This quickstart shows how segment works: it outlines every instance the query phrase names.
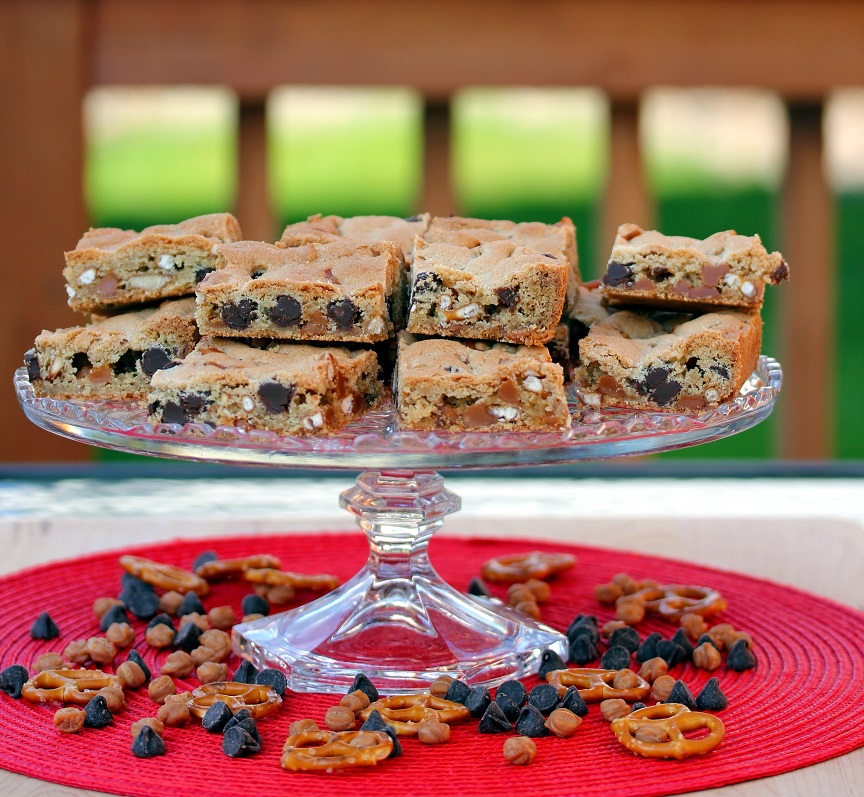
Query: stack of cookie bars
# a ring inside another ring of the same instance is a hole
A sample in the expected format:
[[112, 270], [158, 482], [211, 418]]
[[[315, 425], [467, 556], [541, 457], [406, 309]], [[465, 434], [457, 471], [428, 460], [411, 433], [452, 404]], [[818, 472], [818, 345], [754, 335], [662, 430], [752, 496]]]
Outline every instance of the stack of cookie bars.
[[[65, 276], [70, 307], [90, 317], [85, 325], [40, 334], [24, 360], [37, 396], [147, 401], [151, 422], [250, 426], [287, 434], [331, 433], [363, 414], [380, 399], [391, 370], [400, 425], [405, 429], [566, 430], [571, 423], [563, 385], [575, 375], [582, 383], [582, 396], [588, 404], [695, 409], [719, 403], [735, 393], [752, 370], [759, 348], [759, 309], [764, 284], [780, 282], [789, 272], [778, 253], [768, 255], [757, 239], [722, 232], [704, 241], [669, 238], [628, 225], [622, 226], [601, 287], [580, 286], [574, 226], [567, 218], [554, 225], [448, 217], [316, 216], [288, 226], [275, 244], [244, 240], [237, 219], [225, 212], [135, 231], [91, 229], [66, 256]], [[619, 303], [644, 305], [640, 309], [620, 310]]]

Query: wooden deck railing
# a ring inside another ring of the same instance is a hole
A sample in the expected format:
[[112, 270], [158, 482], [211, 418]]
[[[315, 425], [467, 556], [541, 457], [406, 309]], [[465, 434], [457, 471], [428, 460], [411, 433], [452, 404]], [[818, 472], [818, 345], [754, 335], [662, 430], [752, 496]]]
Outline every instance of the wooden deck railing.
[[[599, 240], [608, 242], [619, 220], [651, 224], [652, 212], [646, 188], [640, 183], [637, 106], [641, 94], [651, 86], [758, 86], [779, 93], [789, 108], [791, 131], [788, 175], [783, 195], [782, 249], [793, 267], [793, 279], [782, 290], [785, 388], [782, 455], [801, 459], [830, 455], [833, 264], [832, 202], [822, 174], [821, 111], [827, 93], [839, 86], [864, 85], [864, 4], [850, 0], [589, 0], [583, 2], [560, 0], [444, 0], [425, 6], [382, 0], [6, 0], [0, 6], [0, 77], [2, 92], [0, 219], [4, 221], [1, 369], [6, 378], [41, 327], [74, 323], [59, 281], [63, 250], [71, 247], [88, 223], [82, 196], [82, 97], [92, 85], [215, 84], [231, 87], [240, 98], [238, 214], [249, 237], [271, 238], [274, 224], [266, 193], [264, 102], [272, 87], [285, 84], [409, 85], [421, 92], [427, 101], [423, 209], [441, 213], [457, 211], [448, 180], [448, 98], [465, 85], [597, 86], [612, 102], [611, 165]], [[5, 459], [82, 458], [87, 450], [25, 425], [9, 389], [0, 392]]]

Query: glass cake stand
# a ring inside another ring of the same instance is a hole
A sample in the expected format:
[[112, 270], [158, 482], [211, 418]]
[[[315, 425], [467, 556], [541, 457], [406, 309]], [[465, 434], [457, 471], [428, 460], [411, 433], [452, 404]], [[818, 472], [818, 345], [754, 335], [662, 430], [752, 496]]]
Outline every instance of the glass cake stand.
[[149, 424], [145, 407], [132, 402], [72, 401], [36, 397], [23, 367], [15, 372], [15, 388], [24, 413], [36, 426], [69, 438], [121, 451], [187, 460], [282, 467], [361, 469], [354, 486], [341, 494], [340, 505], [354, 515], [369, 541], [369, 558], [358, 574], [333, 592], [295, 609], [234, 627], [234, 649], [257, 666], [274, 666], [286, 672], [293, 691], [344, 692], [358, 672], [366, 672], [383, 692], [394, 694], [425, 688], [442, 673], [461, 677], [469, 683], [492, 685], [537, 671], [542, 650], [550, 647], [566, 658], [567, 642], [562, 634], [496, 601], [462, 594], [445, 583], [430, 564], [427, 552], [428, 541], [447, 515], [460, 509], [460, 498], [447, 489], [437, 470], [568, 463], [658, 452], [709, 442], [750, 428], [771, 414], [783, 380], [779, 362], [762, 355], [753, 374], [734, 399], [716, 408], [695, 415], [590, 409], [574, 387], [571, 393], [572, 428], [561, 432], [484, 432], [448, 433], [400, 431], [390, 402], [330, 437], [285, 437], [267, 431], [195, 424]]

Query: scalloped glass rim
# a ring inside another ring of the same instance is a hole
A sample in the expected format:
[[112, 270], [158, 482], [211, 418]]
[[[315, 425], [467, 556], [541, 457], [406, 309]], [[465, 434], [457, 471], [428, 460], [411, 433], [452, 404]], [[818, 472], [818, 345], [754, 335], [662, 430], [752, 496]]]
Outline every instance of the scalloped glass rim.
[[148, 424], [145, 407], [133, 402], [105, 401], [75, 401], [36, 397], [24, 367], [17, 369], [14, 378], [16, 393], [26, 416], [37, 426], [69, 438], [111, 449], [171, 458], [240, 464], [355, 469], [386, 468], [424, 468], [445, 469], [567, 463], [657, 452], [708, 442], [752, 427], [771, 414], [782, 384], [782, 372], [778, 361], [762, 355], [755, 370], [733, 400], [701, 413], [683, 414], [610, 409], [594, 410], [579, 400], [577, 387], [571, 388], [570, 400], [573, 422], [569, 432], [419, 432], [398, 430], [394, 408], [389, 402], [329, 437], [281, 436], [269, 431], [234, 427], [211, 427], [205, 424]]

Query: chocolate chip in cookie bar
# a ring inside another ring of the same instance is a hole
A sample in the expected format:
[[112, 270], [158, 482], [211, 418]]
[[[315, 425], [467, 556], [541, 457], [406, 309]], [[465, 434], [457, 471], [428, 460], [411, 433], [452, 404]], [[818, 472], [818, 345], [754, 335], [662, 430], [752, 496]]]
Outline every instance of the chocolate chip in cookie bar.
[[570, 266], [567, 261], [516, 244], [509, 240], [477, 241], [472, 247], [450, 242], [430, 242], [419, 236], [415, 243], [415, 254], [411, 269], [411, 294], [407, 330], [412, 333], [439, 336], [490, 340], [534, 346], [547, 343], [553, 338], [562, 314]]
[[497, 343], [436, 339], [419, 340], [403, 332], [399, 340], [395, 394], [400, 423], [404, 429], [432, 430], [549, 430], [569, 428], [570, 418], [564, 391], [562, 368], [552, 362], [548, 351], [544, 346], [531, 347]]
[[726, 307], [758, 310], [762, 303], [765, 284], [776, 285], [789, 277], [789, 267], [779, 252], [768, 253], [758, 235], [744, 236], [731, 231], [718, 232], [703, 240], [679, 236], [667, 236], [655, 231], [645, 231], [633, 223], [619, 226], [606, 271], [602, 279], [602, 292], [608, 302], [616, 304], [642, 304], [688, 311]]
[[326, 434], [337, 430], [370, 408], [381, 395], [377, 359], [373, 351], [288, 343], [272, 343], [264, 348], [257, 348], [240, 341], [205, 337], [177, 367], [155, 374], [148, 397], [150, 418], [153, 423], [207, 423], [219, 426], [245, 426], [270, 430], [280, 434]]
[[195, 301], [191, 298], [164, 301], [161, 305], [101, 319], [88, 325], [43, 332], [36, 338], [33, 349], [24, 356], [28, 374], [37, 396], [49, 396], [62, 398], [144, 399], [151, 377], [158, 371], [172, 366], [192, 350], [199, 337], [194, 319]]
[[81, 239], [74, 250], [65, 253], [66, 265], [64, 272], [69, 306], [78, 311], [88, 313], [112, 311], [135, 304], [171, 297], [193, 295], [198, 281], [219, 265], [218, 247], [223, 243], [240, 240], [242, 234], [237, 220], [230, 213], [217, 213], [192, 218], [175, 225], [155, 225], [138, 232], [113, 228], [90, 229]]
[[579, 343], [581, 364], [576, 373], [584, 400], [591, 406], [617, 406], [651, 410], [667, 409], [696, 411], [716, 406], [736, 395], [755, 367], [761, 342], [761, 320], [758, 314], [727, 310], [696, 316], [661, 312], [645, 313], [627, 310], [613, 314], [605, 321], [595, 324]]
[[285, 248], [261, 242], [244, 241], [221, 246], [222, 267], [204, 278], [197, 288], [197, 318], [202, 334], [232, 337], [332, 341], [377, 342], [392, 336], [404, 313], [404, 290], [405, 270], [400, 248], [392, 242], [361, 244], [345, 239]]

